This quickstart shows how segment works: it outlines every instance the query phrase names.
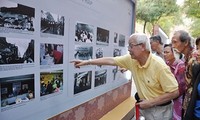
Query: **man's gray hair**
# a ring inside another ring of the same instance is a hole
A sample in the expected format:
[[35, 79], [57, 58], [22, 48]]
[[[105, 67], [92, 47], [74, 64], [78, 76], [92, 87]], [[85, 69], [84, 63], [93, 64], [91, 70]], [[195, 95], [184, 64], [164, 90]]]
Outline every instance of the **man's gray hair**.
[[187, 31], [183, 30], [178, 30], [174, 32], [175, 33], [173, 34], [178, 33], [180, 34], [179, 38], [181, 42], [189, 42], [187, 43], [191, 44], [191, 37]]
[[146, 50], [151, 52], [150, 40], [149, 39], [146, 34], [142, 33], [133, 33], [130, 37], [130, 39], [134, 39], [135, 38], [137, 44], [143, 43], [145, 45], [146, 49]]

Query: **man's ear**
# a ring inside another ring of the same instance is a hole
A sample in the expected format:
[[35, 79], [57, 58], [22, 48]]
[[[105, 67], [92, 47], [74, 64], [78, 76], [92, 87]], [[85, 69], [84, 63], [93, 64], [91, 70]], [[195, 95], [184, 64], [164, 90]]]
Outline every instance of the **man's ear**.
[[141, 44], [141, 49], [144, 50], [146, 49], [146, 47], [144, 43]]
[[185, 42], [184, 46], [188, 46], [189, 42], [190, 41], [185, 41]]

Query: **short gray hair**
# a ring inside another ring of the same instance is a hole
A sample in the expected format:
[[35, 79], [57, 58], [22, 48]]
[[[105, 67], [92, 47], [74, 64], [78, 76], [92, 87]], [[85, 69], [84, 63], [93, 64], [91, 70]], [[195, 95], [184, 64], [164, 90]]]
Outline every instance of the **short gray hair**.
[[143, 43], [145, 45], [146, 49], [146, 50], [151, 52], [151, 48], [150, 41], [146, 34], [142, 33], [133, 33], [130, 37], [130, 39], [135, 39], [136, 43], [138, 44]]
[[187, 32], [183, 30], [177, 30], [177, 32], [176, 30], [174, 34], [179, 33], [180, 34], [179, 38], [181, 42], [189, 42], [187, 43], [191, 44], [191, 37], [188, 32]]

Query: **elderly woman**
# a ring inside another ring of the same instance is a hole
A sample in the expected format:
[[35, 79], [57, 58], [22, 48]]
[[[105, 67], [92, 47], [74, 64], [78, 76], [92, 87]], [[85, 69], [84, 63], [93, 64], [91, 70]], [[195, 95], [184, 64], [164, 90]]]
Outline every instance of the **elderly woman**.
[[170, 44], [165, 44], [164, 47], [164, 59], [169, 67], [170, 67], [171, 71], [174, 75], [175, 76], [177, 81], [179, 85], [179, 93], [180, 93], [179, 97], [173, 100], [174, 103], [173, 108], [173, 120], [181, 120], [182, 118], [182, 108], [183, 98], [185, 91], [185, 84], [186, 86], [184, 76], [185, 66], [184, 62], [179, 58], [180, 54], [174, 51], [173, 50], [172, 45]]

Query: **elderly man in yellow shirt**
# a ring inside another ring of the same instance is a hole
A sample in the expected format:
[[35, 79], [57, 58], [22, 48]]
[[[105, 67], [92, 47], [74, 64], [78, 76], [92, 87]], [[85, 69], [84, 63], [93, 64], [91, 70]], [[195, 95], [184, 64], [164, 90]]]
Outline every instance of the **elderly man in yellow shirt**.
[[133, 76], [133, 80], [134, 80], [140, 101], [141, 102], [137, 103], [140, 107], [140, 114], [145, 117], [146, 120], [171, 120], [172, 118], [172, 104], [171, 100], [177, 97], [178, 97], [179, 93], [178, 88], [178, 84], [174, 76], [171, 72], [169, 68], [161, 58], [157, 56], [152, 54], [151, 49], [150, 43], [148, 38], [145, 34], [135, 33], [130, 36], [129, 40], [129, 44], [128, 48], [129, 54], [123, 56], [111, 57], [105, 57], [96, 59], [88, 60], [74, 60], [70, 62], [75, 64], [74, 65], [77, 69], [81, 66], [88, 65], [106, 65], [119, 66], [128, 70], [130, 70]]

